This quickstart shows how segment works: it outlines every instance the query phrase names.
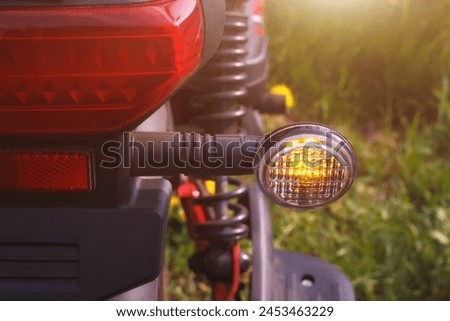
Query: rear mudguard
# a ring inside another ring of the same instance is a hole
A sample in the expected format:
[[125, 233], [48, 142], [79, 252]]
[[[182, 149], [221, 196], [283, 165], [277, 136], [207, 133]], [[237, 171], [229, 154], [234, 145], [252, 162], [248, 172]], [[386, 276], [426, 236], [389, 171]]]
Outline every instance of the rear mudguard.
[[120, 206], [108, 208], [83, 207], [73, 208], [60, 207], [48, 208], [0, 208], [0, 300], [88, 300], [109, 299], [120, 300], [124, 299], [135, 300], [157, 299], [157, 285], [164, 255], [166, 221], [171, 192], [171, 185], [167, 180], [155, 178], [136, 178], [130, 184], [128, 193], [124, 193]]
[[274, 300], [278, 301], [293, 300], [303, 301], [308, 300], [325, 300], [329, 301], [346, 300], [355, 300], [354, 290], [351, 283], [346, 275], [336, 267], [315, 257], [277, 250], [273, 248], [272, 230], [270, 214], [267, 202], [262, 194], [256, 186], [251, 186], [249, 192], [250, 220], [253, 256], [253, 270], [251, 280], [251, 291], [250, 296], [251, 300]]

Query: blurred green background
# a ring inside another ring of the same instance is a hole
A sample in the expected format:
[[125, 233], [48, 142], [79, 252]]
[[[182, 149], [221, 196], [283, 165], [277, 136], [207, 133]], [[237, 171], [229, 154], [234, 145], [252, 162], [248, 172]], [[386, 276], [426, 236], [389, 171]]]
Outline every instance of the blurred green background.
[[[288, 117], [272, 118], [269, 129], [292, 121], [315, 121], [337, 128], [354, 144], [358, 160], [358, 177], [348, 194], [337, 202], [323, 209], [306, 212], [291, 211], [273, 206], [275, 247], [314, 255], [338, 265], [352, 279], [358, 300], [450, 300], [450, 25], [450, 0], [266, 0], [266, 27], [270, 38], [271, 84], [286, 84], [293, 92], [295, 104]], [[185, 272], [187, 261], [180, 260], [180, 252], [186, 257], [194, 248], [186, 242], [186, 235], [176, 209], [172, 215], [169, 242], [177, 251], [169, 251], [170, 299], [199, 299], [207, 293], [206, 285]]]

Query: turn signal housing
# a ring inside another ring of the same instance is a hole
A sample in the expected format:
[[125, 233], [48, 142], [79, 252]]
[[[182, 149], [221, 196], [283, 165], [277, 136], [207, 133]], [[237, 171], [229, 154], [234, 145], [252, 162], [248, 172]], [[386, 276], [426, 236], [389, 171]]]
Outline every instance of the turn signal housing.
[[306, 210], [323, 206], [335, 201], [345, 194], [352, 184], [356, 173], [355, 151], [347, 139], [335, 130], [322, 125], [310, 123], [304, 123], [284, 127], [267, 135], [259, 146], [256, 159], [255, 173], [259, 187], [267, 196], [278, 204], [286, 207], [302, 209]]

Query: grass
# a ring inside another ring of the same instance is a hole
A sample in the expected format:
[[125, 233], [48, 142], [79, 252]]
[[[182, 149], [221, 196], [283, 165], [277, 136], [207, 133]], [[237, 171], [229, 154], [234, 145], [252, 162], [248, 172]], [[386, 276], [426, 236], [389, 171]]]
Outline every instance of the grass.
[[358, 178], [347, 196], [326, 208], [311, 212], [298, 213], [273, 207], [275, 236], [275, 245], [280, 248], [312, 254], [333, 262], [346, 272], [353, 281], [359, 300], [450, 300], [450, 108], [449, 99], [450, 51], [450, 3], [446, 1], [390, 1], [374, 0], [361, 2], [353, 8], [327, 4], [323, 1], [280, 1], [268, 0], [267, 5], [270, 13], [268, 20], [272, 61], [272, 83], [286, 83], [295, 93], [297, 104], [288, 121], [318, 121], [335, 127], [347, 136], [354, 145], [358, 158]]
[[450, 299], [450, 249], [449, 245], [450, 227], [449, 213], [450, 167], [447, 158], [437, 158], [440, 143], [436, 139], [441, 130], [435, 126], [419, 129], [417, 118], [402, 135], [395, 132], [381, 131], [371, 138], [365, 138], [347, 128], [341, 128], [351, 138], [359, 157], [359, 175], [350, 192], [341, 200], [323, 209], [301, 213], [273, 207], [275, 238], [275, 247], [311, 254], [334, 263], [349, 275], [355, 287], [358, 299], [379, 300], [413, 300]]
[[[318, 256], [339, 266], [352, 279], [359, 300], [450, 300], [450, 129], [450, 2], [445, 0], [370, 0], [339, 6], [339, 1], [315, 0], [266, 0], [267, 30], [270, 37], [271, 71], [271, 84], [284, 83], [293, 90], [296, 104], [288, 117], [271, 118], [270, 125], [296, 121], [317, 121], [336, 128], [349, 138], [356, 150], [358, 161], [358, 176], [351, 190], [341, 200], [322, 209], [304, 212], [292, 211], [273, 206], [273, 225], [276, 247]], [[177, 213], [172, 213], [170, 239], [171, 246], [179, 248], [168, 253], [169, 270], [172, 278], [170, 289], [171, 299], [197, 299], [206, 297], [205, 282], [186, 275], [187, 258], [194, 248], [186, 243], [187, 235], [182, 226], [183, 222]]]

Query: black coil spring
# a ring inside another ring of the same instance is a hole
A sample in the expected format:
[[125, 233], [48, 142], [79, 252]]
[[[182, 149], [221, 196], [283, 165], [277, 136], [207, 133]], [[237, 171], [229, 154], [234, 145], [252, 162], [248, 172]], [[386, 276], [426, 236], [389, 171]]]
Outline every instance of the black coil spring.
[[[202, 88], [202, 92], [193, 96], [190, 101], [191, 105], [199, 111], [199, 116], [192, 117], [191, 122], [198, 123], [210, 133], [223, 133], [231, 128], [233, 123], [238, 128], [239, 120], [246, 114], [246, 108], [239, 103], [247, 94], [246, 82], [248, 78], [246, 64], [249, 21], [249, 17], [238, 9], [243, 1], [228, 0], [224, 32], [221, 44], [214, 57], [203, 69], [196, 78], [194, 87]], [[202, 196], [194, 201], [205, 208], [213, 209], [217, 203], [227, 202], [228, 209], [232, 211], [233, 215], [218, 219], [214, 218], [207, 222], [196, 226], [196, 232], [199, 238], [215, 242], [233, 242], [247, 237], [249, 229], [247, 223], [249, 215], [247, 208], [241, 204], [229, 201], [242, 197], [247, 191], [246, 185], [235, 179], [228, 178], [228, 184], [236, 186], [234, 190], [210, 196]]]
[[[228, 205], [229, 209], [233, 211], [233, 215], [224, 219], [216, 220], [212, 220], [196, 226], [196, 232], [199, 239], [214, 241], [230, 242], [242, 239], [248, 236], [248, 231], [249, 231], [247, 223], [249, 216], [248, 209], [242, 204], [229, 202]], [[205, 207], [212, 206], [218, 202], [223, 201], [227, 201], [241, 197], [247, 193], [247, 186], [238, 180], [233, 178], [229, 178], [228, 182], [238, 188], [228, 192], [209, 196], [202, 196], [195, 200], [195, 203]]]
[[247, 95], [247, 90], [245, 84], [247, 80], [246, 61], [245, 61], [247, 54], [246, 44], [248, 40], [247, 32], [249, 27], [248, 16], [238, 11], [231, 11], [226, 13], [225, 25], [223, 38], [220, 47], [212, 59], [199, 74], [195, 81], [195, 85], [204, 89], [204, 93], [196, 95], [190, 100], [190, 104], [198, 110], [202, 111], [200, 116], [195, 117], [190, 121], [212, 128], [223, 121], [238, 120], [244, 116], [245, 112], [245, 108], [238, 102]]

